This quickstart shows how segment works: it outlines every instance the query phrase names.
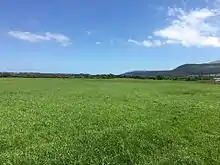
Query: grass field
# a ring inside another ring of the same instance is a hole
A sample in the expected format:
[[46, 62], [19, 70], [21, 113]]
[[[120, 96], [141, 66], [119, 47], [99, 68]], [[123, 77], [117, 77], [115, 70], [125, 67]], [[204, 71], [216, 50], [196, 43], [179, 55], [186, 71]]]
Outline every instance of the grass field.
[[45, 164], [115, 164], [120, 165], [124, 164], [128, 165], [139, 164], [165, 165], [174, 164], [220, 164], [220, 86], [216, 85], [184, 82], [160, 81], [126, 80], [99, 80], [67, 79], [0, 79], [0, 164], [20, 164], [24, 165]]

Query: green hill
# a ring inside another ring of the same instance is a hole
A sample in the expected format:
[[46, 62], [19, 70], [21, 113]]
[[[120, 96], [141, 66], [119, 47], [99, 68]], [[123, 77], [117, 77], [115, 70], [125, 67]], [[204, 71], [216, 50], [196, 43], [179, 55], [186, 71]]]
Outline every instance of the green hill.
[[141, 76], [145, 77], [150, 76], [155, 76], [159, 75], [168, 76], [182, 76], [199, 75], [207, 75], [216, 74], [220, 74], [220, 62], [211, 62], [213, 63], [197, 64], [185, 64], [180, 66], [175, 69], [171, 70], [155, 71], [134, 71], [125, 73], [122, 75], [133, 76]]

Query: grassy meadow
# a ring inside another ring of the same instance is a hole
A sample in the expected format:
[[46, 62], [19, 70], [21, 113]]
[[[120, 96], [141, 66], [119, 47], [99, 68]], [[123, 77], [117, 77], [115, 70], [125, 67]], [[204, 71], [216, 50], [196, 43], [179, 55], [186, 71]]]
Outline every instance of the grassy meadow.
[[188, 82], [166, 81], [128, 80], [96, 80], [74, 79], [22, 79], [10, 78], [8, 79], [0, 79], [0, 164], [26, 165], [49, 164], [79, 164], [84, 165], [88, 164], [101, 165], [113, 164], [118, 165], [142, 165], [146, 164], [155, 165], [189, 164], [193, 165], [220, 164], [220, 86], [216, 85]]

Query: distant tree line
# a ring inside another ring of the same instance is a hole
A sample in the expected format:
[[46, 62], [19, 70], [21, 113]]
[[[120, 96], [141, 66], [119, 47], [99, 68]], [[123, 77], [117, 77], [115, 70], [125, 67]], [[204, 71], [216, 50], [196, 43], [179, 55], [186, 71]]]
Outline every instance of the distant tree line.
[[53, 73], [37, 73], [19, 72], [0, 72], [0, 77], [5, 78], [47, 78], [79, 78], [98, 79], [108, 79], [123, 78], [138, 79], [142, 79], [161, 80], [173, 80], [192, 81], [204, 81], [213, 80], [213, 76], [207, 75], [203, 75], [185, 76], [166, 76], [162, 75], [152, 76], [142, 76], [124, 75], [105, 74], [94, 75], [86, 74], [71, 74]]

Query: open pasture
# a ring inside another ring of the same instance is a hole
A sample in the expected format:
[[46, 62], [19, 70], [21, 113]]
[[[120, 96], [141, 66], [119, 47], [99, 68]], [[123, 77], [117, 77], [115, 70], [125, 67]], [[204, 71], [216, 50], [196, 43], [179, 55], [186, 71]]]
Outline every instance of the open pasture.
[[24, 165], [43, 164], [121, 164], [131, 165], [136, 164], [168, 164], [220, 164], [220, 85], [203, 84], [194, 82], [160, 81], [128, 80], [96, 80], [74, 79], [10, 79], [0, 79], [0, 164], [20, 164]]

